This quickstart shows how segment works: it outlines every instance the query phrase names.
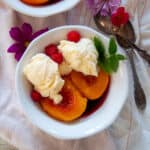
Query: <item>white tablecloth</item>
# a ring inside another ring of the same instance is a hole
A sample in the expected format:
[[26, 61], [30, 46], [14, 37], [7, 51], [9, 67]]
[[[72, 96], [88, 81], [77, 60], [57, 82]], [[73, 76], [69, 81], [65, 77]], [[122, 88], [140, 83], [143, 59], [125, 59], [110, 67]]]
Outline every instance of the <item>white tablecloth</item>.
[[[74, 140], [68, 141], [56, 139], [48, 135], [33, 125], [31, 123], [25, 115], [21, 106], [19, 100], [16, 95], [15, 84], [15, 75], [16, 63], [14, 59], [12, 54], [8, 54], [6, 50], [10, 45], [13, 42], [10, 38], [8, 33], [10, 28], [15, 25], [20, 25], [24, 22], [28, 22], [32, 24], [35, 30], [48, 26], [52, 28], [66, 24], [82, 24], [90, 26], [96, 28], [94, 24], [91, 16], [86, 9], [82, 2], [78, 6], [71, 10], [67, 12], [57, 15], [51, 17], [43, 18], [35, 18], [23, 15], [12, 10], [12, 9], [0, 2], [0, 71], [0, 137], [7, 141], [16, 147], [21, 150], [57, 150], [61, 149], [68, 150], [133, 150], [150, 150], [150, 71], [149, 66], [147, 66], [139, 56], [136, 57], [137, 67], [138, 73], [140, 77], [140, 80], [145, 91], [147, 99], [147, 107], [144, 113], [139, 113], [136, 107], [133, 96], [133, 85], [132, 76], [129, 68], [130, 84], [130, 90], [128, 98], [124, 107], [116, 121], [113, 124], [113, 125], [106, 130], [94, 136], [79, 140]], [[137, 36], [137, 43], [148, 51], [150, 48], [150, 0], [128, 0], [127, 2], [124, 0], [122, 4], [125, 4], [127, 8], [130, 13], [131, 18], [134, 25]]]

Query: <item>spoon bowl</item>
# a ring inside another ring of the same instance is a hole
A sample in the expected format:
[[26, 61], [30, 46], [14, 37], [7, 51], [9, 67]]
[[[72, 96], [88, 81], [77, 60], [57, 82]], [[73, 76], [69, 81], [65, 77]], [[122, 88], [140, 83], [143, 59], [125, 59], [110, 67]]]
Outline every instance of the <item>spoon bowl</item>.
[[[98, 14], [95, 17], [94, 15], [94, 20], [96, 25], [103, 33], [108, 34], [115, 34], [119, 45], [125, 48], [129, 48], [132, 46], [122, 37], [126, 36], [127, 39], [133, 42], [135, 42], [136, 39], [134, 30], [132, 25], [130, 21], [129, 20], [125, 27], [119, 28], [117, 27], [112, 25], [111, 20], [109, 16], [102, 16]], [[124, 35], [125, 34], [127, 35]]]
[[130, 21], [128, 21], [128, 23], [122, 28], [120, 30], [116, 36], [118, 42], [120, 46], [126, 48], [126, 49], [131, 48], [131, 47], [130, 43], [126, 41], [123, 37], [126, 37], [128, 40], [133, 42], [134, 44], [136, 40], [136, 38], [135, 33], [132, 25]]

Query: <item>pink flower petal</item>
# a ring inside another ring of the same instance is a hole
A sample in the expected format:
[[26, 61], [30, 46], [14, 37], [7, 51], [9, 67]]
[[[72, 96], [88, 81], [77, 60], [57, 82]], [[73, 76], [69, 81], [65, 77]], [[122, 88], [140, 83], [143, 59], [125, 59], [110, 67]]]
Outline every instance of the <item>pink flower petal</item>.
[[12, 45], [8, 48], [7, 52], [12, 53], [16, 53], [20, 51], [24, 51], [25, 48], [22, 43], [16, 43]]
[[10, 31], [9, 32], [10, 35], [12, 39], [13, 39], [19, 42], [23, 41], [23, 38], [21, 30], [17, 27], [12, 27]]

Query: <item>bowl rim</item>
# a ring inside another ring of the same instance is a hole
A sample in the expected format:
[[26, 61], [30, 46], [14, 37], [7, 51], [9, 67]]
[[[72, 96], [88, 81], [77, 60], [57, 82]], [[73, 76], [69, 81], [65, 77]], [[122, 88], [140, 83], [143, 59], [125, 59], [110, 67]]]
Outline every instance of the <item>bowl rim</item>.
[[[18, 5], [15, 4], [13, 0], [2, 0], [6, 3], [11, 7], [17, 11], [23, 14], [34, 17], [46, 17], [58, 14], [71, 9], [75, 6], [80, 2], [80, 0], [68, 1], [65, 0], [57, 3], [55, 4], [45, 6], [37, 7], [28, 5], [18, 0]], [[57, 5], [61, 5], [63, 6], [58, 8], [60, 9], [56, 9]], [[21, 6], [23, 7], [20, 7]]]
[[[54, 32], [58, 30], [65, 29], [74, 29], [74, 28], [78, 29], [82, 29], [90, 31], [95, 33], [98, 35], [102, 35], [102, 34], [98, 32], [93, 29], [86, 26], [80, 25], [66, 25], [64, 26], [57, 27], [44, 33], [31, 42], [17, 66], [16, 71], [15, 82], [16, 80], [16, 89], [18, 97], [19, 98], [25, 112], [27, 116], [35, 126], [36, 126], [47, 133], [54, 136], [55, 137], [61, 139], [78, 139], [90, 136], [95, 134], [98, 132], [103, 130], [107, 128], [115, 121], [121, 110], [127, 98], [128, 92], [128, 88], [129, 82], [127, 65], [125, 62], [123, 66], [124, 68], [124, 72], [125, 70], [126, 74], [124, 74], [125, 81], [126, 81], [123, 89], [124, 91], [124, 98], [122, 98], [122, 102], [120, 106], [118, 106], [118, 110], [114, 113], [116, 113], [106, 124], [101, 127], [97, 125], [95, 125], [95, 127], [88, 131], [86, 131], [86, 127], [84, 132], [82, 132], [82, 135], [80, 134], [75, 133], [74, 135], [67, 134], [66, 131], [70, 132], [69, 131], [69, 128], [67, 131], [67, 126], [65, 130], [61, 127], [62, 131], [63, 130], [61, 134], [56, 131], [57, 129], [57, 127], [56, 128], [54, 126], [54, 130], [50, 129], [45, 129], [44, 126], [33, 117], [27, 107], [25, 107], [23, 102], [20, 98], [23, 96], [21, 95], [18, 89], [20, 89], [19, 82], [19, 73], [20, 67], [22, 63], [24, 58], [34, 43], [35, 43], [45, 36], [47, 36], [50, 32]], [[54, 123], [56, 126], [59, 125], [59, 127], [61, 123], [60, 121], [57, 125], [57, 122]], [[71, 128], [71, 130], [75, 129], [76, 128]], [[78, 128], [81, 126], [77, 125]], [[90, 120], [87, 120], [87, 124], [88, 122]], [[35, 112], [38, 113], [38, 112], [39, 111]], [[105, 37], [104, 34], [103, 36]], [[49, 118], [51, 118], [50, 116]]]

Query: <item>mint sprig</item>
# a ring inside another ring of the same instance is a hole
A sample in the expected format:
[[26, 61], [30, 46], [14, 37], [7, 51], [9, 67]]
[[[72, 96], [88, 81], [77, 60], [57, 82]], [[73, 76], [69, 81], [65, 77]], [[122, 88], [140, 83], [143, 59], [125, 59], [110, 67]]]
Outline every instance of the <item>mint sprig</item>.
[[[94, 40], [94, 44], [98, 52], [100, 58], [101, 56], [102, 59], [105, 59], [105, 47], [102, 42], [101, 40], [100, 40], [96, 37], [95, 36], [93, 42]], [[103, 61], [104, 61], [105, 60], [103, 60]]]
[[105, 47], [103, 43], [98, 37], [94, 37], [93, 41], [97, 51], [99, 55], [98, 58], [98, 64], [100, 67], [101, 68], [106, 72], [110, 74], [112, 74], [112, 73], [117, 71], [119, 66], [119, 62], [126, 59], [124, 55], [118, 54], [117, 53], [117, 45], [115, 40], [112, 36], [110, 39], [109, 44], [108, 53], [105, 52], [107, 52]]
[[109, 54], [116, 54], [117, 48], [117, 46], [114, 38], [110, 38], [109, 45]]

